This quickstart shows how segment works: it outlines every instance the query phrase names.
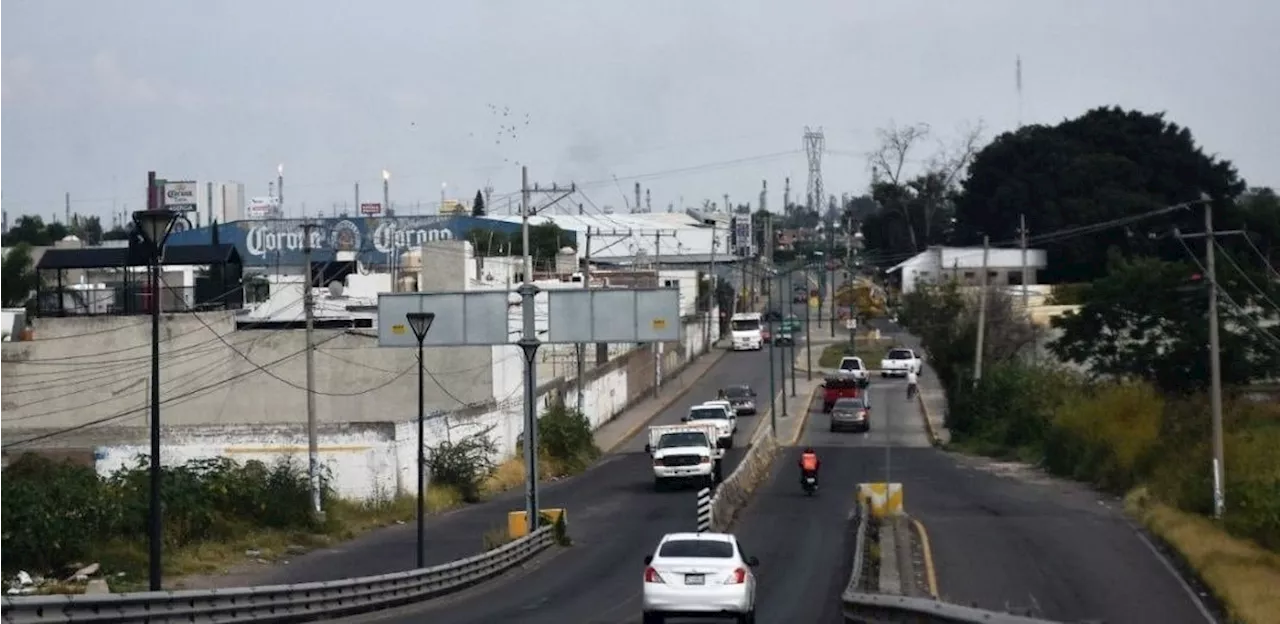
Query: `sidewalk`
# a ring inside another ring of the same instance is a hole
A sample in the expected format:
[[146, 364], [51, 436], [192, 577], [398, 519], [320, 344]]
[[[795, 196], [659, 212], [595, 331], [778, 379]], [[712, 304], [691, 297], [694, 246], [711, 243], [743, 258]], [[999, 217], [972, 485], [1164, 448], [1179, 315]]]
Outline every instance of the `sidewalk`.
[[707, 371], [714, 366], [728, 353], [727, 349], [713, 345], [712, 351], [697, 358], [691, 363], [685, 366], [676, 376], [665, 379], [660, 392], [656, 397], [652, 396], [625, 410], [609, 421], [597, 428], [593, 435], [596, 445], [605, 453], [609, 453], [624, 443], [645, 427], [647, 423], [690, 390]]

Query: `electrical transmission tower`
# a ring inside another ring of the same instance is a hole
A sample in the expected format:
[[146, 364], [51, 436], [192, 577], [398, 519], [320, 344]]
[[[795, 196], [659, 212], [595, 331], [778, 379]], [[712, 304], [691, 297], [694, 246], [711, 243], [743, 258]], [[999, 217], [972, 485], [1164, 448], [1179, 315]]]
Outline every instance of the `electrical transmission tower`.
[[825, 139], [822, 128], [812, 129], [806, 125], [804, 133], [803, 140], [808, 162], [807, 206], [809, 210], [820, 210], [825, 195], [823, 185], [821, 165], [822, 155], [825, 150]]

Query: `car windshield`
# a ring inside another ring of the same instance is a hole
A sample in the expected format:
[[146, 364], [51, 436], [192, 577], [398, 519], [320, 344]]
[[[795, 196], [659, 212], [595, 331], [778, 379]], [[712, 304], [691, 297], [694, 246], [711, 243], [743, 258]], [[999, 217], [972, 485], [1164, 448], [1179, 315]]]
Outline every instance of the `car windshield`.
[[859, 360], [855, 359], [846, 359], [841, 362], [840, 367], [841, 370], [862, 370], [862, 364]]
[[727, 414], [723, 409], [717, 408], [701, 408], [692, 410], [689, 415], [689, 420], [722, 419], [727, 419]]
[[733, 320], [731, 323], [733, 331], [755, 331], [760, 329], [760, 322], [757, 320]]
[[750, 397], [750, 390], [744, 387], [727, 388], [726, 395], [729, 399], [744, 399]]
[[886, 358], [892, 360], [912, 359], [912, 353], [910, 350], [902, 349], [894, 349], [890, 350]]
[[834, 410], [849, 410], [851, 411], [864, 409], [865, 405], [861, 398], [844, 398], [836, 401], [833, 407]]
[[732, 558], [734, 554], [734, 549], [731, 543], [717, 540], [672, 540], [663, 543], [658, 553], [660, 557], [677, 558], [714, 558], [725, 559]]
[[702, 432], [691, 431], [665, 434], [659, 439], [658, 448], [661, 449], [679, 447], [702, 446], [707, 446], [706, 436]]

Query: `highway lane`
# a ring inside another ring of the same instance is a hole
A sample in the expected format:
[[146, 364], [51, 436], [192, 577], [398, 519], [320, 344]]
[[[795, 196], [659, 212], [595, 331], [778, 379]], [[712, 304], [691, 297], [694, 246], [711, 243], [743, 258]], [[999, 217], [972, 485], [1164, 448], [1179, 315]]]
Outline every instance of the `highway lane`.
[[[456, 624], [501, 622], [542, 623], [630, 622], [639, 620], [642, 561], [664, 533], [693, 530], [696, 516], [696, 489], [655, 493], [648, 458], [643, 452], [643, 433], [622, 446], [619, 453], [577, 479], [577, 485], [546, 494], [549, 506], [567, 506], [572, 546], [555, 555], [535, 571], [513, 579], [499, 579], [459, 595], [396, 611], [371, 621], [415, 623], [428, 619]], [[767, 404], [768, 348], [758, 352], [731, 353], [712, 369], [686, 397], [653, 421], [664, 424], [676, 423], [691, 404], [714, 397], [717, 388], [747, 382], [759, 391], [763, 412]], [[739, 440], [747, 440], [759, 417], [741, 417]], [[728, 452], [726, 470], [735, 469], [744, 449], [740, 448]]]
[[1079, 484], [1048, 478], [1030, 469], [928, 448], [916, 402], [906, 402], [903, 381], [875, 379], [870, 390], [876, 417], [870, 434], [828, 433], [828, 416], [812, 414], [803, 443], [813, 444], [823, 460], [822, 489], [817, 498], [805, 499], [798, 487], [795, 464], [798, 448], [780, 456], [771, 478], [739, 520], [734, 532], [761, 560], [760, 621], [838, 622], [838, 600], [849, 575], [847, 553], [834, 550], [843, 543], [846, 514], [854, 503], [856, 483], [889, 479], [903, 484], [906, 510], [924, 524], [929, 534], [942, 599], [997, 610], [1014, 608], [1059, 621], [1095, 620], [1116, 623], [1203, 624], [1207, 620], [1179, 580], [1133, 528], [1114, 503]]
[[[642, 451], [648, 437], [643, 430], [583, 474], [541, 486], [541, 506], [547, 508], [562, 507], [568, 509], [572, 535], [587, 537], [597, 520], [607, 525], [617, 514], [645, 514], [671, 518], [673, 524], [682, 519], [689, 528], [695, 520], [692, 489], [687, 495], [654, 493], [649, 458]], [[413, 569], [416, 538], [414, 526], [404, 525], [376, 531], [346, 543], [295, 558], [287, 565], [268, 571], [256, 584], [292, 583], [330, 580]], [[475, 555], [483, 550], [483, 534], [497, 527], [505, 527], [508, 512], [523, 508], [523, 489], [517, 489], [485, 502], [427, 519], [427, 565], [434, 565]], [[768, 387], [768, 349], [757, 352], [730, 353], [711, 368], [688, 393], [653, 419], [650, 424], [677, 424], [690, 405], [715, 398], [718, 389], [732, 384], [751, 383], [764, 398]], [[758, 417], [740, 416], [738, 438], [744, 445]], [[735, 468], [745, 449], [736, 447], [725, 454], [725, 475]]]

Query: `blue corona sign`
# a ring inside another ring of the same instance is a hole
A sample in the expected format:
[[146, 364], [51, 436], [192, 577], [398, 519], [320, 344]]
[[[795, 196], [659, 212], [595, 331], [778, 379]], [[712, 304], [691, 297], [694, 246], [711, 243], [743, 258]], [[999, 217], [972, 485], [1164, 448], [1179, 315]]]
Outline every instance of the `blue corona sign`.
[[[419, 217], [343, 217], [312, 220], [311, 246], [315, 260], [331, 259], [336, 252], [352, 252], [357, 260], [365, 264], [386, 265], [397, 254], [418, 248], [425, 243], [464, 239], [473, 231], [492, 232], [507, 235], [519, 234], [520, 226], [516, 223], [465, 216], [423, 216]], [[297, 266], [304, 264], [304, 234], [302, 225], [308, 221], [300, 219], [248, 220], [217, 225], [218, 243], [235, 245], [246, 266], [290, 265]], [[213, 239], [212, 227], [172, 233], [166, 245], [209, 244]]]

